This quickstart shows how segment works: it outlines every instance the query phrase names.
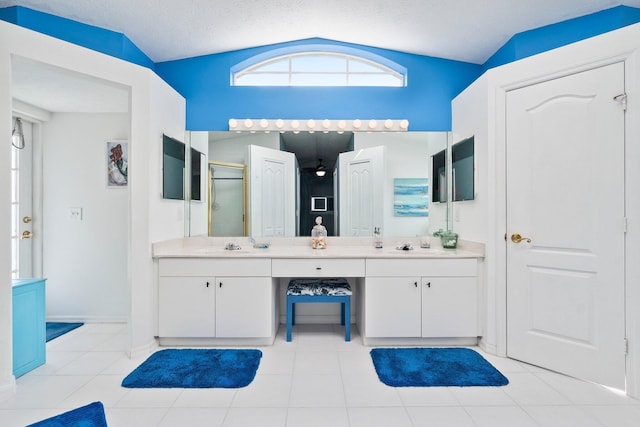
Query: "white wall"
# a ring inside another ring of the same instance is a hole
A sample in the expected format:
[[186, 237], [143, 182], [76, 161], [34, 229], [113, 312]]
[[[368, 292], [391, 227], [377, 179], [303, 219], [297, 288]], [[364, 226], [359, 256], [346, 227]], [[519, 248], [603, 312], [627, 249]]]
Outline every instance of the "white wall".
[[[354, 150], [380, 146], [386, 146], [386, 172], [384, 192], [384, 225], [381, 231], [386, 236], [396, 236], [413, 237], [435, 231], [439, 228], [446, 228], [446, 204], [436, 203], [431, 203], [431, 155], [446, 147], [446, 133], [440, 132], [409, 132], [401, 134], [397, 139], [394, 133], [354, 133]], [[395, 178], [428, 178], [429, 186], [429, 217], [395, 217], [393, 208], [394, 194], [393, 186]]]
[[[9, 135], [11, 131], [12, 100], [11, 95], [11, 55], [17, 55], [112, 82], [130, 89], [129, 146], [130, 153], [127, 226], [128, 232], [127, 249], [127, 263], [129, 339], [127, 347], [131, 355], [146, 353], [155, 348], [156, 316], [157, 299], [151, 245], [155, 241], [184, 236], [184, 219], [177, 218], [175, 206], [163, 203], [159, 196], [161, 189], [161, 133], [183, 138], [185, 126], [185, 100], [149, 69], [1, 21], [0, 26], [0, 115], [6, 119], [0, 121], [0, 134]], [[0, 278], [0, 400], [15, 393], [15, 380], [12, 374], [10, 231], [8, 226], [0, 229]], [[0, 145], [0, 223], [10, 224], [10, 144]]]
[[[489, 351], [506, 355], [506, 250], [504, 236], [506, 229], [506, 180], [505, 157], [506, 144], [505, 129], [506, 94], [508, 90], [615, 62], [624, 61], [628, 100], [625, 124], [626, 144], [625, 148], [626, 216], [627, 220], [626, 249], [626, 332], [629, 343], [629, 355], [627, 361], [628, 394], [640, 398], [640, 309], [640, 265], [637, 261], [640, 257], [640, 170], [636, 165], [640, 152], [640, 53], [640, 23], [490, 70], [453, 101], [453, 134], [466, 135], [472, 133], [476, 135], [481, 190], [478, 198], [479, 216], [482, 222], [463, 211], [458, 226], [476, 233], [479, 240], [486, 243], [485, 273], [487, 318], [486, 335], [482, 343]], [[477, 119], [486, 112], [486, 119]]]
[[280, 149], [280, 136], [278, 132], [264, 133], [245, 133], [239, 134], [228, 132], [211, 132], [209, 138], [209, 159], [213, 161], [219, 161], [248, 165], [248, 145], [255, 145], [278, 150]]
[[[108, 188], [106, 184], [106, 141], [128, 140], [129, 114], [84, 114], [56, 113], [42, 126], [43, 176], [43, 274], [47, 279], [47, 319], [53, 321], [122, 322], [127, 320], [129, 307], [127, 247], [128, 235], [128, 188]], [[82, 208], [82, 221], [70, 220], [69, 211], [70, 207]]]

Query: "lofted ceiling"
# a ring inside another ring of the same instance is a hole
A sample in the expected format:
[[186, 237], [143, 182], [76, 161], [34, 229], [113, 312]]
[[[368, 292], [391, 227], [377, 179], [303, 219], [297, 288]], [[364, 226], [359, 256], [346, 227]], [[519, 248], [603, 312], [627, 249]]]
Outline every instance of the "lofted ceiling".
[[[80, 0], [0, 0], [0, 7], [20, 6], [125, 34], [137, 46], [154, 62], [160, 62], [310, 38], [320, 38], [442, 58], [482, 64], [515, 34], [621, 5], [640, 8], [640, 0], [382, 0]], [[15, 58], [12, 62], [12, 95], [16, 99], [52, 112], [126, 112], [130, 109], [128, 89], [75, 73], [24, 59]], [[320, 141], [328, 136], [318, 133], [312, 143], [299, 141], [308, 133], [287, 141], [292, 152], [298, 146], [312, 147], [300, 165], [313, 163], [322, 156], [327, 164], [335, 161], [335, 153], [319, 152], [314, 148], [323, 145]], [[349, 143], [343, 138], [342, 142], [333, 141], [334, 145], [341, 147]]]
[[118, 32], [123, 33], [155, 62], [172, 60], [315, 37], [480, 64], [484, 62], [515, 34], [521, 32], [621, 5], [640, 7], [640, 0], [362, 0], [81, 0], [0, 0], [0, 7], [21, 6]]

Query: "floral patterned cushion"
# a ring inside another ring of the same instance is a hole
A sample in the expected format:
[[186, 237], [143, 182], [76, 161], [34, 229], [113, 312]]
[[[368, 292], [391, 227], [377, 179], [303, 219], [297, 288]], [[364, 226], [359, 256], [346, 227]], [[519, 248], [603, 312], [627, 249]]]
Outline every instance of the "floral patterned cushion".
[[324, 278], [322, 279], [294, 279], [290, 281], [287, 290], [287, 295], [315, 295], [338, 296], [352, 295], [351, 288], [347, 280], [343, 278], [336, 279], [330, 278]]

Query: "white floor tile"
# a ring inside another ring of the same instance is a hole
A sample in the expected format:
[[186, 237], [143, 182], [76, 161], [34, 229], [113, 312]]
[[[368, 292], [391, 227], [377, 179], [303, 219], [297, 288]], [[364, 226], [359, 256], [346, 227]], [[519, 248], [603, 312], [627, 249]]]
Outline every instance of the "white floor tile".
[[601, 425], [594, 416], [586, 412], [583, 408], [576, 406], [527, 406], [522, 408], [541, 426], [548, 427], [601, 427]]
[[212, 407], [219, 408], [217, 407], [225, 408], [230, 406], [236, 394], [237, 390], [235, 389], [184, 389], [173, 404], [173, 407], [192, 408], [200, 407], [201, 408]]
[[298, 351], [296, 354], [294, 364], [294, 374], [332, 374], [336, 375], [340, 373], [340, 366], [338, 358], [338, 353], [335, 351]]
[[131, 427], [133, 424], [136, 427], [154, 427], [159, 426], [168, 410], [168, 408], [105, 408], [105, 413], [108, 427]]
[[231, 406], [237, 407], [241, 406], [246, 407], [286, 407], [289, 401], [292, 379], [292, 375], [281, 375], [265, 374], [256, 376], [252, 383], [245, 387], [237, 389], [237, 390]]
[[330, 408], [324, 407], [322, 408], [289, 408], [287, 418], [286, 427], [349, 427], [349, 419], [346, 407], [338, 408]]
[[286, 427], [287, 408], [230, 408], [222, 425], [224, 427], [251, 427], [255, 426], [266, 427]]
[[476, 427], [476, 425], [463, 407], [412, 407], [407, 409], [414, 427]]
[[539, 427], [534, 421], [524, 410], [519, 407], [513, 406], [494, 406], [492, 407], [469, 407], [465, 408], [478, 427]]
[[221, 427], [228, 410], [224, 408], [170, 408], [158, 426], [163, 427], [183, 427], [187, 426], [192, 427]]
[[504, 392], [504, 387], [451, 387], [450, 390], [459, 403], [463, 406], [503, 406], [516, 405], [515, 401]]
[[593, 405], [585, 408], [585, 411], [592, 415], [605, 427], [637, 427], [640, 423], [640, 405], [626, 406], [603, 406]]
[[0, 403], [0, 427], [21, 427], [95, 401], [104, 403], [109, 427], [205, 426], [316, 427], [436, 426], [455, 427], [542, 426], [619, 427], [640, 425], [640, 402], [600, 386], [571, 378], [514, 360], [494, 356], [473, 348], [511, 380], [506, 387], [389, 387], [380, 382], [371, 361], [370, 347], [364, 346], [354, 324], [351, 342], [344, 342], [344, 328], [340, 325], [296, 325], [293, 342], [286, 342], [283, 326], [272, 346], [260, 346], [263, 356], [254, 381], [246, 387], [238, 389], [132, 389], [120, 387], [122, 379], [142, 363], [149, 355], [130, 360], [123, 349], [127, 339], [127, 325], [107, 324], [88, 324], [47, 343], [47, 364], [17, 379], [17, 394]]
[[376, 375], [344, 375], [342, 376], [347, 404], [350, 407], [374, 407], [383, 406], [387, 407], [402, 406], [402, 402], [397, 388], [388, 386], [381, 382]]
[[345, 407], [345, 402], [344, 391], [340, 375], [335, 374], [331, 375], [321, 374], [295, 374], [293, 378], [289, 403], [289, 407]]
[[540, 379], [534, 373], [512, 373], [509, 377], [510, 383], [501, 389], [515, 401], [521, 405], [564, 405], [572, 403], [565, 397], [549, 385]]
[[455, 406], [459, 405], [458, 401], [448, 387], [398, 387], [397, 391], [405, 407], [418, 406]]
[[348, 408], [350, 423], [350, 427], [387, 427], [391, 426], [396, 427], [413, 427], [412, 422], [405, 408], [365, 408], [352, 407]]

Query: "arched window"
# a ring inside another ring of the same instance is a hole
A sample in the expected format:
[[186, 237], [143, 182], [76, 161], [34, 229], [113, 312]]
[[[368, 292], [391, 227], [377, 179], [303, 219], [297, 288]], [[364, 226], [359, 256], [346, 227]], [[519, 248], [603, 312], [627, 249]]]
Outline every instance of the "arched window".
[[299, 46], [295, 48], [289, 48], [279, 49], [253, 57], [233, 67], [231, 71], [231, 85], [236, 86], [368, 86], [401, 87], [406, 86], [406, 69], [393, 62], [379, 56], [361, 50], [332, 46]]

